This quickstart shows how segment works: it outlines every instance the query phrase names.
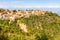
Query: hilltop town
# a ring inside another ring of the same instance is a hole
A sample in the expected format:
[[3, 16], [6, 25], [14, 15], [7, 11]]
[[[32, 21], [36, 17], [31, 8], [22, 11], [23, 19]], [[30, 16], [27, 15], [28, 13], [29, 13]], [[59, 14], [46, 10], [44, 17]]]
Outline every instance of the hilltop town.
[[0, 19], [9, 19], [14, 20], [16, 18], [25, 17], [29, 17], [31, 15], [40, 15], [45, 14], [46, 11], [44, 10], [8, 10], [0, 9]]
[[0, 9], [0, 40], [60, 40], [60, 16], [57, 14], [50, 11], [42, 10], [10, 10]]

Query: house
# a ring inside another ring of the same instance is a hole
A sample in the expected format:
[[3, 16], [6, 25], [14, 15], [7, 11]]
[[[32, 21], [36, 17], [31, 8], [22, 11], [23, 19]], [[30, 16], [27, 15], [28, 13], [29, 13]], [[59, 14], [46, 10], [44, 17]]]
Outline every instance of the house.
[[0, 13], [0, 20], [2, 17], [2, 13]]

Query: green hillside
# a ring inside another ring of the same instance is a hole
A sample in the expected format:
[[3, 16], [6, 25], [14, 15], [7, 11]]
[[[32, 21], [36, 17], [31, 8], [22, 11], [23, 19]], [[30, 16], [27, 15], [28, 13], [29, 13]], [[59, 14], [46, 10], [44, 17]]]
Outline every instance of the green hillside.
[[[35, 15], [30, 15], [30, 17], [26, 18], [25, 17], [17, 18], [16, 17], [15, 21], [11, 21], [11, 23], [8, 22], [11, 20], [7, 19], [3, 20], [0, 19], [0, 40], [60, 40], [60, 16], [55, 13], [49, 12], [48, 11], [43, 15], [37, 15], [39, 16]], [[24, 29], [20, 27], [24, 27], [26, 29]], [[22, 25], [23, 25], [24, 26], [22, 26]]]

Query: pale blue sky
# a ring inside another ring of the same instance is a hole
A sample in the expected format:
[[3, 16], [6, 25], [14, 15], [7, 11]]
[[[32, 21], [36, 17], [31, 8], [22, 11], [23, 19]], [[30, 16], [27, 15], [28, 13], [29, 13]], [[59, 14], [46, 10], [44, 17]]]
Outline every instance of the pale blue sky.
[[8, 9], [13, 8], [60, 8], [60, 0], [0, 0], [0, 8], [6, 8]]

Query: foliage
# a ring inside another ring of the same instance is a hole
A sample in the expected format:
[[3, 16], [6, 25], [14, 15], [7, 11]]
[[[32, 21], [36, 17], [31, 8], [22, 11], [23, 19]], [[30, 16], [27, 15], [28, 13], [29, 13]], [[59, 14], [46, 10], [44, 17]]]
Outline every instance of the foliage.
[[[20, 17], [22, 18], [16, 18], [14, 22], [13, 20], [9, 25], [9, 21], [11, 20], [7, 19], [9, 20], [5, 19], [7, 20], [1, 20], [0, 18], [0, 40], [57, 40], [55, 39], [59, 40], [60, 38], [60, 16], [59, 16], [55, 13], [50, 12], [46, 12], [46, 14], [42, 15], [37, 15], [39, 16], [35, 15], [32, 15], [28, 18]], [[19, 26], [19, 23], [21, 22], [27, 25], [28, 33], [26, 33], [22, 32], [22, 31]], [[15, 13], [15, 10], [14, 11]]]

